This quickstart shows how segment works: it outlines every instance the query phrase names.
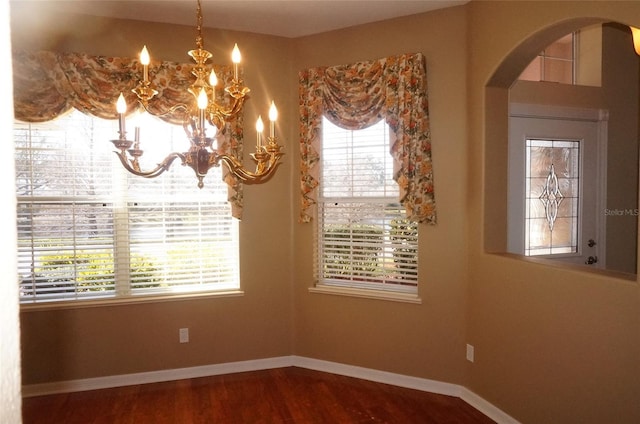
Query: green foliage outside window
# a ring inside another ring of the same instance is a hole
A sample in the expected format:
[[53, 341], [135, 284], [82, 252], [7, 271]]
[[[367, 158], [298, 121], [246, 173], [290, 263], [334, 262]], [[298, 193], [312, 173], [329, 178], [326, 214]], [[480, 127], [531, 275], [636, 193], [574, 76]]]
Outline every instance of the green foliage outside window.
[[[370, 276], [384, 272], [378, 257], [382, 250], [382, 245], [384, 238], [384, 227], [372, 225], [333, 225], [325, 230], [324, 259], [325, 273], [336, 276]], [[335, 243], [330, 242], [335, 240]]]
[[393, 261], [396, 266], [398, 275], [408, 274], [405, 267], [417, 267], [417, 247], [412, 243], [407, 242], [417, 234], [417, 224], [406, 219], [395, 219], [391, 221], [391, 229], [390, 234], [393, 245]]
[[[79, 251], [75, 252], [60, 252], [55, 254], [45, 255], [40, 258], [41, 265], [34, 270], [34, 281], [25, 278], [21, 282], [21, 290], [23, 294], [29, 294], [33, 290], [45, 294], [104, 292], [111, 292], [115, 290], [114, 259], [111, 251]], [[151, 259], [142, 255], [133, 254], [131, 258], [131, 274], [136, 275], [138, 281], [144, 282], [146, 287], [160, 287], [157, 267]]]
[[385, 238], [385, 227], [381, 225], [347, 224], [330, 226], [324, 230], [324, 277], [341, 279], [345, 278], [363, 281], [376, 281], [393, 279], [401, 280], [415, 276], [417, 265], [417, 248], [413, 242], [417, 229], [417, 224], [404, 219], [395, 219], [391, 221], [391, 226]]

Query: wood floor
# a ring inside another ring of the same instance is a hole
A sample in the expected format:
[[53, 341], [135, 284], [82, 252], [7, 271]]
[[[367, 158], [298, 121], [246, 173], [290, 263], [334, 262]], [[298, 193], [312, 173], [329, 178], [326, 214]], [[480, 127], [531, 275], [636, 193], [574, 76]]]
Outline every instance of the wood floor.
[[42, 423], [69, 424], [147, 424], [188, 424], [192, 423], [251, 424], [299, 423], [320, 424], [379, 423], [399, 424], [436, 423], [458, 424], [494, 422], [458, 398], [434, 394], [295, 367], [284, 368], [107, 389], [27, 398], [23, 399], [23, 424]]

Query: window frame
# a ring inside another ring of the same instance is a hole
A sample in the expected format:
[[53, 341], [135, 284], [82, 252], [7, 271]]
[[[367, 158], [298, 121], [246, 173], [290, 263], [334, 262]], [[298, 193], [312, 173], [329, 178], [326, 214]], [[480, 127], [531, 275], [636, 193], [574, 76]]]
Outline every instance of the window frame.
[[[351, 274], [343, 280], [338, 278], [328, 278], [324, 275], [325, 257], [323, 247], [326, 247], [325, 236], [326, 232], [324, 210], [324, 204], [335, 204], [339, 201], [348, 203], [369, 199], [365, 204], [378, 204], [384, 209], [394, 210], [399, 213], [399, 217], [404, 217], [404, 207], [399, 203], [397, 190], [392, 196], [353, 196], [326, 196], [322, 188], [324, 171], [321, 147], [319, 164], [320, 173], [316, 220], [314, 235], [314, 286], [309, 288], [310, 293], [337, 295], [412, 303], [422, 303], [418, 293], [419, 288], [418, 269], [418, 223], [409, 223], [415, 227], [414, 241], [415, 255], [413, 260], [415, 264], [415, 278], [408, 283], [402, 283], [400, 278], [393, 284], [386, 280], [379, 282], [369, 282], [356, 278]], [[384, 234], [385, 241], [381, 244], [382, 248], [388, 250], [393, 248], [386, 230]], [[391, 136], [388, 124], [384, 123], [384, 127], [387, 132], [385, 139], [388, 144]], [[330, 122], [324, 115], [322, 119], [323, 132], [323, 139], [326, 133], [324, 129], [326, 122]], [[397, 189], [397, 183], [388, 175], [386, 184], [392, 183]], [[392, 165], [392, 158], [387, 145], [388, 162]], [[385, 119], [382, 119], [369, 127], [382, 123]], [[387, 221], [389, 215], [385, 214], [381, 219]], [[346, 147], [351, 154], [354, 151], [350, 147]], [[335, 221], [326, 225], [336, 225]], [[385, 223], [383, 227], [389, 227], [390, 224]], [[352, 130], [351, 133], [350, 138], [354, 138]], [[336, 124], [330, 124], [338, 128]], [[321, 146], [325, 145], [321, 140]]]

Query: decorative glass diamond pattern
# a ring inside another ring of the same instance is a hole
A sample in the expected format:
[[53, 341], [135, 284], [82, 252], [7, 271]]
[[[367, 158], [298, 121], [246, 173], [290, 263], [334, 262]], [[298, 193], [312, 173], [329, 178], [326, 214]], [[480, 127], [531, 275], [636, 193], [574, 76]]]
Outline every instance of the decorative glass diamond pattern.
[[525, 140], [525, 214], [524, 218], [525, 240], [524, 252], [526, 256], [539, 255], [572, 254], [577, 251], [580, 195], [580, 140], [559, 140], [534, 138]]
[[542, 202], [544, 206], [547, 221], [549, 226], [549, 230], [552, 231], [557, 217], [559, 206], [563, 199], [563, 196], [559, 188], [557, 174], [556, 176], [554, 165], [550, 165], [549, 173], [546, 179], [545, 185], [539, 198]]

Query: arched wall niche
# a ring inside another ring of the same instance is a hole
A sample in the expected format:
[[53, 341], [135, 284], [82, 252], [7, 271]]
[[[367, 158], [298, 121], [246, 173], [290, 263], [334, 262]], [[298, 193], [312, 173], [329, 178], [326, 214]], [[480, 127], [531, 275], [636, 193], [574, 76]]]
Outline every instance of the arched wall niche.
[[485, 133], [484, 178], [484, 250], [489, 253], [507, 253], [507, 230], [508, 204], [507, 200], [508, 182], [509, 90], [522, 72], [536, 55], [554, 41], [567, 34], [592, 25], [610, 22], [609, 19], [590, 17], [566, 20], [544, 28], [532, 34], [508, 53], [489, 79], [485, 87], [485, 114], [484, 129]]

